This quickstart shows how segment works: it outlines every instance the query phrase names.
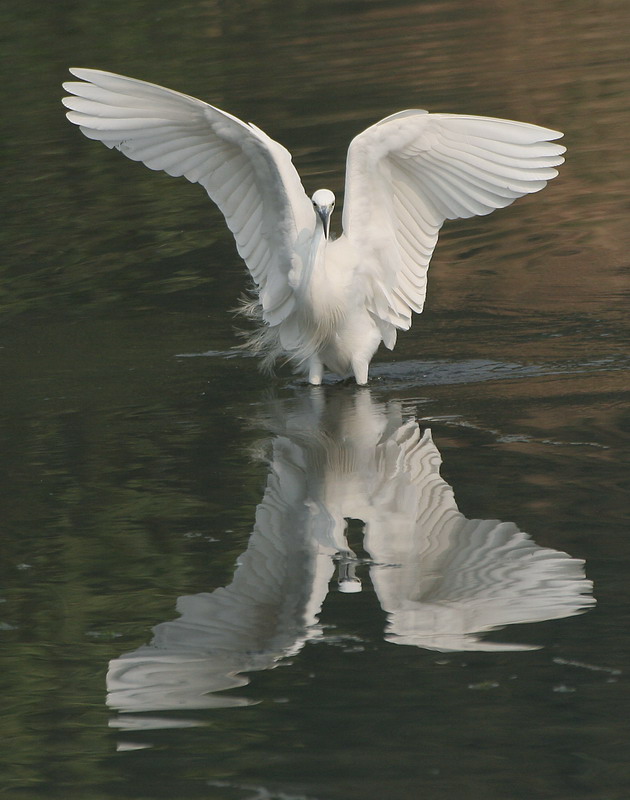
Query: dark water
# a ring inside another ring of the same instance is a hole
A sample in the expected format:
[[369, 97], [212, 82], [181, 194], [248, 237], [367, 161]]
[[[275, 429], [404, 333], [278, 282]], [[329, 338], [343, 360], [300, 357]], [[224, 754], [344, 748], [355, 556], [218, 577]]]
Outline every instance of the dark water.
[[[0, 300], [1, 439], [0, 796], [14, 798], [202, 798], [210, 800], [339, 800], [343, 798], [530, 798], [623, 800], [630, 795], [628, 670], [630, 643], [628, 508], [629, 449], [628, 197], [630, 104], [629, 9], [627, 2], [331, 2], [25, 2], [0, 11], [5, 70], [2, 131], [5, 152]], [[546, 190], [488, 218], [450, 224], [443, 232], [430, 272], [427, 309], [393, 352], [377, 356], [369, 389], [330, 385], [311, 390], [284, 371], [271, 380], [258, 372], [255, 360], [234, 352], [235, 324], [230, 311], [246, 281], [223, 221], [198, 188], [151, 172], [81, 137], [65, 120], [58, 100], [69, 65], [109, 68], [195, 94], [254, 122], [290, 148], [309, 192], [323, 184], [341, 193], [346, 143], [368, 123], [407, 106], [518, 118], [565, 130], [569, 153], [561, 174]]]

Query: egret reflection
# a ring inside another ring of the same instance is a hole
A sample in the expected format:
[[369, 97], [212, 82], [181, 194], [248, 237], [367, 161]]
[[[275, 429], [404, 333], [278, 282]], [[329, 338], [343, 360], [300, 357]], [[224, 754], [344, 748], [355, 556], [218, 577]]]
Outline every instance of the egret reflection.
[[[532, 646], [486, 640], [482, 634], [504, 626], [569, 617], [594, 605], [591, 582], [584, 577], [584, 561], [538, 545], [512, 522], [467, 519], [458, 509], [451, 486], [440, 476], [441, 457], [429, 430], [422, 431], [416, 419], [404, 419], [400, 403], [376, 403], [367, 389], [350, 392], [314, 388], [295, 401], [270, 404], [269, 475], [246, 552], [240, 557], [231, 584], [213, 591], [178, 598], [179, 619], [156, 625], [152, 643], [111, 661], [107, 678], [109, 706], [131, 712], [247, 705], [251, 700], [217, 692], [247, 685], [243, 673], [271, 668], [283, 658], [297, 653], [307, 641], [326, 636], [317, 619], [330, 588], [351, 592], [361, 590], [360, 576], [368, 577], [387, 617], [385, 637], [389, 642], [443, 652], [526, 650]], [[348, 520], [362, 520], [367, 566], [353, 554], [347, 539]]]

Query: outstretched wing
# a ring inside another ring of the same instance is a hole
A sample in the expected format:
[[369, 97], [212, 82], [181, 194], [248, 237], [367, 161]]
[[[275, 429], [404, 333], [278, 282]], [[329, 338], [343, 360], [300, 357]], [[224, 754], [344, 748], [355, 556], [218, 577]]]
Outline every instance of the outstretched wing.
[[550, 142], [562, 136], [560, 132], [529, 124], [492, 118], [449, 114], [433, 114], [420, 110], [407, 110], [388, 117], [359, 134], [351, 143], [348, 152], [343, 220], [344, 232], [358, 250], [361, 278], [368, 286], [368, 308], [381, 322], [386, 346], [394, 346], [395, 328], [408, 329], [411, 323], [411, 311], [420, 312], [425, 298], [427, 271], [440, 229], [445, 220], [487, 214], [495, 209], [509, 205], [519, 196], [541, 190], [558, 172], [553, 168], [563, 162], [564, 147]]
[[297, 275], [303, 267], [302, 256], [315, 228], [315, 212], [305, 193], [288, 151], [257, 128], [197, 99], [156, 85], [103, 71], [88, 69], [70, 69], [82, 82], [64, 82], [64, 88], [74, 96], [63, 98], [68, 119], [79, 126], [87, 138], [96, 139], [151, 168], [201, 184], [223, 213], [236, 241], [238, 252], [245, 261], [258, 288], [265, 321], [272, 325], [280, 323], [293, 309], [294, 299], [291, 284], [291, 270]]

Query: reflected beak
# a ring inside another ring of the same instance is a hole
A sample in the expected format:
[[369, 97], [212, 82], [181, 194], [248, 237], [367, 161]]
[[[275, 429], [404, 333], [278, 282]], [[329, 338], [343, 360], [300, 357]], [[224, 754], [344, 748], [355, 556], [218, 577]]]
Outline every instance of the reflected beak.
[[323, 225], [325, 238], [329, 239], [330, 220], [332, 212], [332, 207], [318, 207], [317, 210], [318, 215], [319, 215]]

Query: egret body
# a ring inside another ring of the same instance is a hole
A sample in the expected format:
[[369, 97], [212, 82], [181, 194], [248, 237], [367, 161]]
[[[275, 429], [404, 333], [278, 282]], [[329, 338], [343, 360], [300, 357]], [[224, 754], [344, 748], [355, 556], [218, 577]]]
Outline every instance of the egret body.
[[265, 356], [266, 365], [283, 356], [313, 384], [321, 383], [324, 368], [366, 384], [369, 364], [381, 341], [392, 350], [398, 331], [410, 328], [412, 312], [421, 313], [426, 292], [427, 269], [444, 220], [487, 214], [543, 187], [557, 172], [565, 148], [554, 142], [562, 133], [526, 123], [476, 116], [429, 113], [423, 110], [406, 110], [387, 117], [356, 136], [348, 149], [342, 235], [334, 241], [330, 236], [330, 222], [335, 203], [333, 192], [319, 188], [309, 201], [287, 150], [255, 126], [190, 96], [134, 79], [94, 69], [71, 69], [79, 81], [65, 82], [67, 116], [83, 133], [154, 169], [201, 184], [222, 212], [254, 281], [258, 300], [248, 308], [261, 322], [251, 346]]

